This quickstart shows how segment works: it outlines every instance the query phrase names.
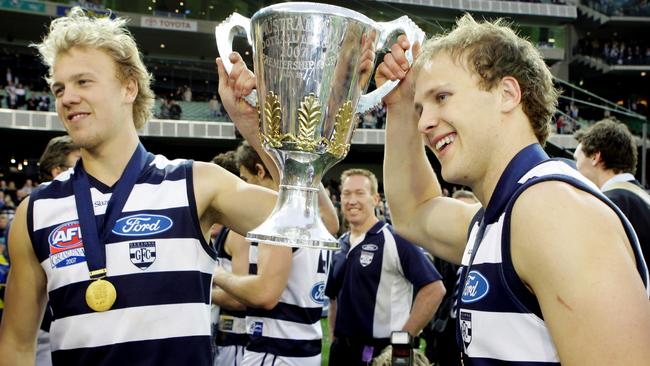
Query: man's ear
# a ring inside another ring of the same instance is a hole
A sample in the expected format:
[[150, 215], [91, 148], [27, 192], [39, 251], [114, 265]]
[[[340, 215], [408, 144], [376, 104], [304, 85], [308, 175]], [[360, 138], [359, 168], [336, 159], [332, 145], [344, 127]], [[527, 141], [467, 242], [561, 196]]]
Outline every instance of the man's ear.
[[373, 195], [374, 207], [378, 207], [381, 200], [380, 195], [377, 193], [376, 193]]
[[135, 100], [138, 94], [139, 89], [138, 84], [136, 80], [132, 78], [131, 78], [126, 81], [125, 90], [126, 90], [125, 97], [125, 102], [128, 103], [133, 103]]
[[52, 177], [55, 177], [59, 175], [64, 170], [60, 167], [54, 167], [56, 168], [52, 168], [50, 173]]
[[506, 76], [501, 79], [499, 86], [501, 94], [501, 108], [502, 112], [509, 112], [516, 108], [521, 102], [521, 91], [520, 86], [516, 78], [510, 76]]
[[255, 166], [256, 171], [256, 175], [261, 179], [263, 179], [266, 177], [266, 173], [265, 169], [263, 165], [259, 163], [256, 163]]
[[600, 151], [596, 152], [590, 157], [591, 162], [593, 166], [597, 166], [601, 163], [603, 162], [602, 159]]

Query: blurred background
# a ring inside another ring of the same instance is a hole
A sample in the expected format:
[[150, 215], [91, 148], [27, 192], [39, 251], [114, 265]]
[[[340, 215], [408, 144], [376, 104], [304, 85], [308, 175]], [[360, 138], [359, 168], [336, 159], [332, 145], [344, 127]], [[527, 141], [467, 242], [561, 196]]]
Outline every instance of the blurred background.
[[[171, 158], [178, 157], [209, 160], [218, 153], [235, 148], [239, 141], [234, 128], [221, 106], [217, 93], [217, 77], [214, 60], [218, 55], [214, 38], [214, 27], [234, 11], [249, 17], [256, 11], [277, 1], [233, 0], [144, 0], [66, 1], [0, 0], [0, 73], [7, 75], [0, 78], [0, 180], [20, 189], [28, 179], [38, 181], [37, 160], [51, 137], [65, 133], [54, 112], [54, 100], [43, 78], [46, 71], [30, 44], [40, 40], [52, 19], [65, 14], [72, 6], [81, 5], [99, 16], [117, 16], [130, 18], [129, 27], [138, 43], [148, 69], [154, 76], [153, 88], [157, 95], [154, 117], [141, 132], [144, 143], [151, 152], [164, 154]], [[553, 135], [545, 148], [552, 156], [570, 157], [577, 143], [572, 133], [606, 116], [614, 116], [627, 124], [638, 138], [639, 150], [638, 179], [647, 187], [645, 154], [647, 147], [644, 129], [647, 125], [650, 61], [650, 6], [647, 1], [615, 0], [606, 1], [546, 0], [539, 1], [437, 0], [353, 0], [326, 2], [356, 10], [377, 21], [392, 20], [406, 14], [430, 36], [445, 30], [464, 12], [470, 12], [477, 18], [505, 18], [513, 22], [518, 31], [538, 46], [563, 92], [553, 125]], [[381, 178], [384, 132], [384, 110], [380, 108], [359, 117], [352, 148], [346, 159], [328, 172], [324, 181], [336, 194], [338, 173], [351, 166], [369, 168]], [[235, 40], [235, 48], [251, 63], [251, 50], [242, 36]], [[436, 160], [432, 157], [430, 162], [438, 169]]]

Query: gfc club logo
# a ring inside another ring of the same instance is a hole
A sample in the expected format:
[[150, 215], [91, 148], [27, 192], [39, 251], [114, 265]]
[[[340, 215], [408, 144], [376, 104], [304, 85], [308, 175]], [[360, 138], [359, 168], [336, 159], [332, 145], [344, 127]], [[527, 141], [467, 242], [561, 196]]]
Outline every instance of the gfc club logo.
[[153, 264], [156, 258], [156, 246], [155, 241], [141, 241], [139, 242], [133, 242], [129, 243], [129, 249], [130, 259], [132, 263], [142, 270], [146, 269], [152, 264]]

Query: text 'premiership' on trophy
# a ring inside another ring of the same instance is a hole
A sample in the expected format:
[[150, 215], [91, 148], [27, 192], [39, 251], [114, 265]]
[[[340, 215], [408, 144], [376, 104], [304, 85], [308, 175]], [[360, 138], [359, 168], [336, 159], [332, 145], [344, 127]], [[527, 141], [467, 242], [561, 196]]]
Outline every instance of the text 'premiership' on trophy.
[[256, 91], [245, 99], [260, 110], [260, 134], [263, 145], [280, 170], [280, 185], [277, 205], [264, 223], [247, 234], [248, 240], [281, 245], [326, 249], [337, 249], [337, 240], [328, 233], [319, 216], [317, 201], [319, 184], [325, 172], [348, 154], [355, 125], [354, 114], [364, 112], [379, 105], [382, 98], [396, 86], [398, 82], [388, 82], [370, 93], [365, 93], [373, 72], [375, 55], [380, 50], [391, 45], [386, 42], [397, 33], [405, 33], [410, 40], [422, 42], [425, 34], [406, 16], [390, 22], [376, 22], [357, 12], [337, 6], [312, 3], [281, 3], [261, 9], [249, 19], [235, 13], [215, 28], [215, 33], [219, 52], [228, 73], [233, 68], [228, 59], [236, 32], [243, 30], [253, 50], [254, 71], [256, 76]]

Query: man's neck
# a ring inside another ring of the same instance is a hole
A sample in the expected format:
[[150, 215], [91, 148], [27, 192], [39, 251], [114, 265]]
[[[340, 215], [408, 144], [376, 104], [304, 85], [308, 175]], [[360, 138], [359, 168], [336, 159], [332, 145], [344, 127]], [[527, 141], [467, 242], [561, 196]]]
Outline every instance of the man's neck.
[[277, 192], [279, 189], [279, 187], [277, 183], [270, 178], [265, 178], [261, 183], [260, 185], [266, 188], [273, 190]]
[[122, 175], [128, 163], [139, 144], [139, 140], [134, 131], [134, 134], [127, 134], [121, 139], [114, 139], [110, 142], [106, 142], [98, 147], [90, 149], [81, 149], [81, 156], [86, 172], [93, 177], [108, 186], [113, 186]]
[[603, 169], [604, 170], [600, 170], [598, 175], [597, 175], [595, 184], [601, 189], [605, 184], [607, 182], [613, 177], [617, 175], [613, 170]]
[[364, 234], [369, 230], [379, 221], [377, 217], [376, 216], [372, 216], [362, 224], [358, 225], [356, 225], [350, 224], [350, 234], [352, 237], [356, 237], [360, 236]]
[[[526, 119], [516, 117], [517, 113], [508, 117], [503, 120], [504, 126], [493, 139], [498, 142], [492, 148], [491, 158], [484, 170], [484, 174], [475, 181], [467, 184], [472, 190], [481, 203], [483, 207], [487, 207], [493, 194], [499, 180], [514, 157], [527, 146], [538, 143], [537, 139], [530, 126], [530, 122]], [[500, 141], [510, 141], [506, 144], [500, 143]]]
[[523, 149], [536, 141], [534, 141], [529, 144], [514, 145], [518, 148], [507, 148], [504, 150], [500, 151], [497, 158], [492, 159], [492, 164], [485, 172], [481, 180], [470, 186], [477, 197], [482, 204], [483, 207], [487, 207], [501, 177], [510, 163], [519, 152]]

